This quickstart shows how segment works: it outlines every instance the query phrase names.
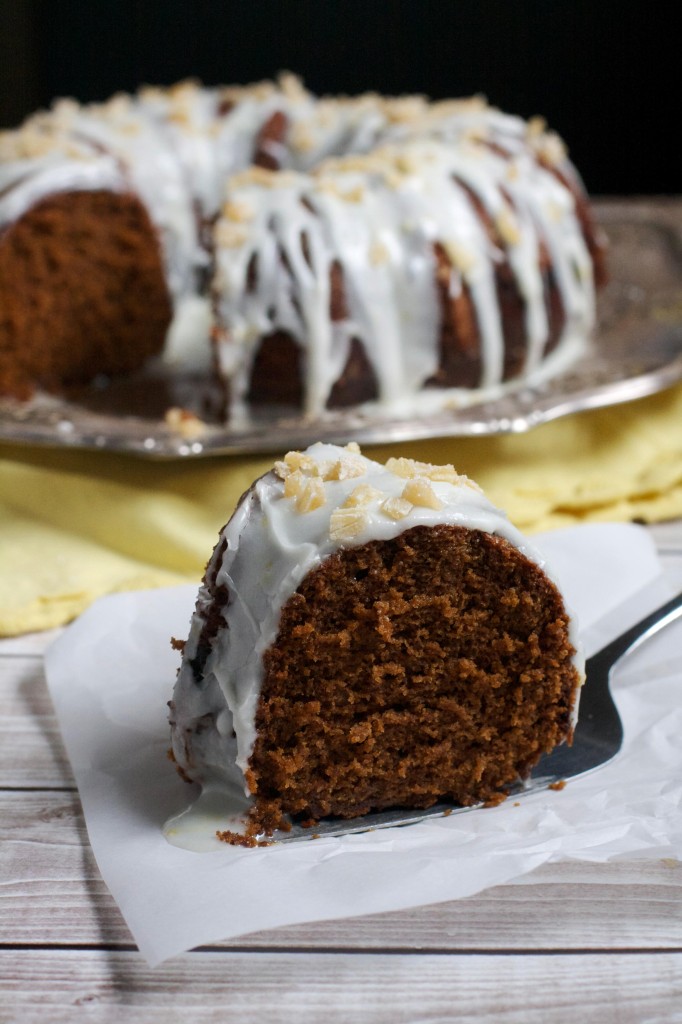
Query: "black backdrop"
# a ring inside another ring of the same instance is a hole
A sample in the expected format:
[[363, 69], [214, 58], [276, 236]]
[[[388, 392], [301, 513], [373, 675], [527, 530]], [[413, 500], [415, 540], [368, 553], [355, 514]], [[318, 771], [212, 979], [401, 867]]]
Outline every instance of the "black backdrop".
[[386, 93], [423, 92], [437, 98], [483, 92], [494, 105], [525, 116], [541, 113], [565, 139], [593, 194], [682, 193], [682, 164], [677, 109], [680, 92], [677, 24], [669, 24], [665, 14], [677, 6], [650, 0], [361, 0], [91, 0], [0, 0], [0, 124], [9, 127], [59, 94], [84, 100], [102, 100], [115, 91], [133, 89], [140, 83], [166, 84], [190, 76], [212, 83], [253, 81], [287, 69], [300, 74], [313, 91], [351, 93], [372, 88]]

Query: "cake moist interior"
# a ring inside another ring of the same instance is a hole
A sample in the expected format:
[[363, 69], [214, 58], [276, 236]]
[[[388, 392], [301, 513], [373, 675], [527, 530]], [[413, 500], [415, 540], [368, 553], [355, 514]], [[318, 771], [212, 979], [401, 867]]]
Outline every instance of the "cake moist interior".
[[50, 391], [81, 385], [99, 374], [108, 375], [133, 371], [162, 350], [172, 313], [158, 239], [145, 208], [134, 195], [104, 191], [55, 194], [43, 200], [3, 233], [0, 249], [0, 393], [28, 398], [36, 385]]
[[476, 530], [450, 525], [412, 528], [396, 538], [340, 550], [311, 572], [283, 607], [278, 637], [265, 656], [264, 680], [256, 716], [257, 738], [246, 775], [257, 802], [251, 820], [271, 828], [287, 814], [310, 822], [325, 816], [353, 817], [378, 809], [397, 806], [426, 808], [443, 799], [464, 805], [499, 802], [510, 784], [527, 775], [540, 757], [570, 733], [570, 711], [579, 682], [568, 632], [568, 618], [558, 591], [542, 570], [504, 539]]

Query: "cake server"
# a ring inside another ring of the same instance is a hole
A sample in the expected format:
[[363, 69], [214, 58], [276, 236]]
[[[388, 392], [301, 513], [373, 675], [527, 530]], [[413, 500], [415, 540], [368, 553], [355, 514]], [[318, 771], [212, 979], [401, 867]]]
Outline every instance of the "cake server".
[[[572, 745], [561, 745], [540, 760], [527, 781], [510, 788], [509, 795], [520, 797], [555, 786], [559, 788], [565, 780], [581, 776], [606, 764], [613, 759], [622, 746], [623, 730], [619, 714], [611, 694], [610, 679], [613, 668], [628, 654], [682, 615], [682, 592], [619, 636], [587, 660], [585, 681], [580, 700], [580, 714]], [[432, 818], [470, 811], [482, 805], [466, 807], [440, 802], [427, 810], [396, 808], [346, 820], [333, 819], [323, 820], [310, 829], [294, 824], [289, 832], [275, 832], [271, 842], [283, 843], [344, 835], [406, 825]]]

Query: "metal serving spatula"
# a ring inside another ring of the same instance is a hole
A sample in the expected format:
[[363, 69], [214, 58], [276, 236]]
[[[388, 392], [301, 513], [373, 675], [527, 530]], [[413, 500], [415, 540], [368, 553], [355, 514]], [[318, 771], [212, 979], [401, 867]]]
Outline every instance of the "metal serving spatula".
[[[586, 681], [581, 695], [580, 715], [572, 746], [562, 745], [541, 759], [527, 782], [510, 788], [509, 795], [520, 796], [546, 789], [564, 780], [582, 775], [609, 762], [620, 750], [623, 738], [622, 724], [610, 692], [609, 682], [611, 670], [621, 658], [682, 615], [682, 592], [615, 639], [586, 661]], [[311, 829], [294, 824], [291, 831], [274, 833], [273, 842], [283, 843], [328, 836], [339, 836], [414, 823], [430, 818], [465, 812], [475, 808], [441, 803], [426, 810], [396, 809], [370, 814], [354, 819], [321, 821]]]

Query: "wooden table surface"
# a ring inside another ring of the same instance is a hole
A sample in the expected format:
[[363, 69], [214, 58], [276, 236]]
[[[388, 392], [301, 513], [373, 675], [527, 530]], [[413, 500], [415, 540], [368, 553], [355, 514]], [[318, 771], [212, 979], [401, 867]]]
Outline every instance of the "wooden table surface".
[[[682, 1021], [682, 863], [675, 860], [644, 859], [597, 865], [569, 861], [545, 866], [518, 883], [502, 886], [468, 899], [413, 910], [261, 932], [182, 955], [153, 970], [145, 964], [99, 874], [88, 840], [81, 808], [45, 684], [42, 657], [55, 632], [0, 641], [0, 1022], [149, 1021], [332, 1022], [426, 1022], [467, 1021], [521, 1024], [598, 1021], [602, 1024], [671, 1024]], [[682, 525], [680, 521], [651, 528], [666, 568], [682, 585]]]

